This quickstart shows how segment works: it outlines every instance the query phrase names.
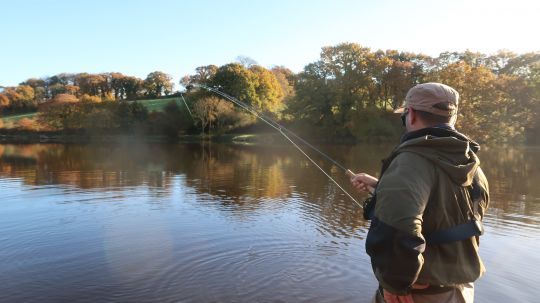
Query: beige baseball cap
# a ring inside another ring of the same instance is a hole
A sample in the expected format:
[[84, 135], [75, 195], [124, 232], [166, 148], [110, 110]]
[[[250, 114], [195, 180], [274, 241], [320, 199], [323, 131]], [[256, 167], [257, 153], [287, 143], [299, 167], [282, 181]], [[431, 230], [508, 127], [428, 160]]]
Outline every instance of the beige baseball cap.
[[457, 114], [459, 99], [459, 93], [451, 87], [444, 84], [431, 82], [432, 83], [425, 83], [417, 85], [410, 89], [407, 94], [405, 99], [404, 106], [395, 110], [394, 113], [402, 113], [404, 109], [410, 107], [414, 109], [442, 116], [453, 116]]

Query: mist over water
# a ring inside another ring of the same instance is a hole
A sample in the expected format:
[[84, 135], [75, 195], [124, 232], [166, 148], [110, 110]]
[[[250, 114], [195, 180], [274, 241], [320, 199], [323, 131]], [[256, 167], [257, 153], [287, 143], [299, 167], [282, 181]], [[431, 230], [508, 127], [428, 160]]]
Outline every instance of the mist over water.
[[[166, 144], [70, 145], [0, 145], [0, 269], [0, 302], [355, 302], [369, 302], [377, 285], [364, 249], [364, 240], [369, 223], [363, 220], [361, 210], [292, 147], [285, 145], [261, 146], [212, 144], [198, 145]], [[489, 272], [476, 284], [476, 302], [533, 302], [533, 291], [538, 283], [540, 224], [540, 148], [533, 147], [486, 147], [480, 153], [483, 168], [490, 182], [492, 204], [485, 218], [486, 234], [481, 240], [481, 254]], [[381, 159], [391, 150], [392, 145], [359, 145], [355, 146], [322, 146], [323, 151], [352, 169], [378, 174]], [[319, 164], [349, 190], [354, 193], [343, 173], [321, 159]], [[360, 201], [363, 195], [353, 194]]]

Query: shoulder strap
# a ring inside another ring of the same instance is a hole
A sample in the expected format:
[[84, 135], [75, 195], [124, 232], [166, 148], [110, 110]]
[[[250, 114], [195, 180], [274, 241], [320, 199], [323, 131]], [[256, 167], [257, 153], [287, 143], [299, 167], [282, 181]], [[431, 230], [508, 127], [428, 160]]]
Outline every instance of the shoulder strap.
[[479, 204], [482, 199], [482, 192], [477, 171], [475, 173], [472, 184], [469, 186], [468, 191], [473, 203], [473, 211], [472, 218], [467, 222], [447, 229], [441, 230], [428, 234], [424, 235], [427, 244], [436, 245], [460, 241], [468, 239], [475, 236], [483, 236], [484, 230], [481, 219], [478, 212]]

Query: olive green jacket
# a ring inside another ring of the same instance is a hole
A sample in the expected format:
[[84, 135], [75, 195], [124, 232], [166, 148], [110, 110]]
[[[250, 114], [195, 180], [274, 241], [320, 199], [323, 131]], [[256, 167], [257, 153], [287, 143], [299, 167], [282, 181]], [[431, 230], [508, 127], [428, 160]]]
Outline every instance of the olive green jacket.
[[429, 129], [424, 129], [416, 135], [412, 134], [392, 152], [389, 165], [382, 174], [376, 189], [376, 203], [374, 215], [366, 241], [366, 249], [371, 258], [373, 270], [381, 286], [391, 292], [398, 294], [407, 294], [414, 283], [449, 286], [474, 281], [484, 273], [485, 269], [478, 253], [479, 239], [474, 237], [461, 241], [435, 245], [427, 244], [424, 236], [433, 232], [450, 228], [469, 221], [473, 215], [473, 205], [469, 189], [476, 173], [479, 181], [482, 198], [475, 217], [481, 220], [489, 202], [488, 183], [480, 167], [480, 162], [476, 154], [480, 146], [465, 136], [453, 130], [436, 130], [437, 136], [430, 135]]

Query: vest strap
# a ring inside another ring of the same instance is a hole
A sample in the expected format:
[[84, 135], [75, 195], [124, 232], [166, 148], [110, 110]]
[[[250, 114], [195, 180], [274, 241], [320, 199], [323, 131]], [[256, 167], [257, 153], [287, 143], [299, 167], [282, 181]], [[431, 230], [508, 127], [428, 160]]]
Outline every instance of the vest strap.
[[475, 236], [481, 236], [484, 231], [483, 227], [482, 222], [474, 219], [466, 223], [455, 226], [447, 229], [441, 230], [428, 234], [424, 236], [427, 244], [441, 244], [448, 243], [465, 240]]

